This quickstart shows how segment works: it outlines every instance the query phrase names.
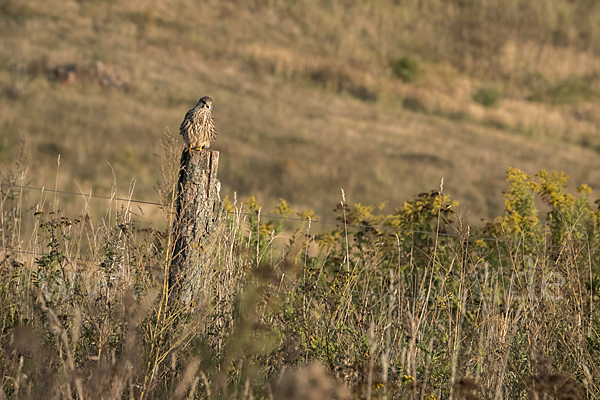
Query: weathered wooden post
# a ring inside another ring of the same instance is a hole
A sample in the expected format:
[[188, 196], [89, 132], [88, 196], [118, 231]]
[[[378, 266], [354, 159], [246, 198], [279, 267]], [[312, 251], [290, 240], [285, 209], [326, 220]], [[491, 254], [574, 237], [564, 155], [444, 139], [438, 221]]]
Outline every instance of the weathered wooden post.
[[177, 190], [176, 211], [176, 218], [174, 222], [175, 241], [173, 257], [169, 274], [170, 304], [186, 307], [190, 305], [193, 301], [197, 303], [207, 281], [207, 277], [211, 275], [208, 270], [216, 237], [216, 232], [219, 226], [223, 209], [223, 203], [220, 199], [219, 194], [221, 186], [217, 176], [219, 152], [206, 150], [196, 151], [187, 149], [182, 152]]

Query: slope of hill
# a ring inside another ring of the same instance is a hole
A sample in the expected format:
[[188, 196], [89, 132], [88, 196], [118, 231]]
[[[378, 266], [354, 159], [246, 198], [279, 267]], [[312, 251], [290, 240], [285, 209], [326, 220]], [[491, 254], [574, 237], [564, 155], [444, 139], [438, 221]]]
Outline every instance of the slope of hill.
[[[270, 208], [281, 196], [299, 208], [312, 208], [326, 219], [344, 187], [348, 202], [377, 203], [387, 201], [392, 208], [414, 194], [437, 188], [444, 177], [444, 191], [460, 202], [469, 218], [492, 218], [501, 211], [505, 169], [511, 165], [533, 173], [543, 169], [565, 171], [574, 185], [586, 183], [596, 190], [600, 185], [598, 71], [600, 67], [600, 7], [586, 1], [509, 2], [497, 0], [481, 6], [462, 1], [434, 1], [424, 5], [393, 1], [205, 1], [68, 1], [8, 0], [1, 5], [0, 34], [0, 158], [10, 160], [23, 137], [29, 157], [25, 182], [35, 186], [53, 186], [58, 174], [58, 186], [64, 190], [109, 193], [113, 180], [112, 168], [122, 192], [136, 179], [134, 198], [153, 200], [160, 175], [160, 141], [169, 130], [174, 136], [184, 114], [203, 94], [214, 97], [219, 136], [214, 148], [221, 151], [220, 177], [224, 195], [245, 197], [253, 193]], [[78, 212], [76, 200], [65, 198], [66, 206]]]

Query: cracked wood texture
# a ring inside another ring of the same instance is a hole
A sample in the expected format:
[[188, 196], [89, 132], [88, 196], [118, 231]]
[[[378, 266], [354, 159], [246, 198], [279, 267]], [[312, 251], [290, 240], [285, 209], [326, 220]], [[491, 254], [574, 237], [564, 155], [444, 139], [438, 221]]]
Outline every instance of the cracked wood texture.
[[197, 151], [185, 149], [182, 154], [177, 188], [176, 209], [176, 218], [174, 223], [175, 243], [172, 261], [169, 274], [170, 304], [184, 307], [203, 304], [203, 299], [199, 298], [200, 294], [208, 292], [208, 288], [203, 287], [208, 284], [208, 278], [211, 274], [211, 260], [217, 231], [220, 225], [223, 212], [223, 203], [220, 199], [220, 183], [217, 176], [219, 152], [206, 150]]

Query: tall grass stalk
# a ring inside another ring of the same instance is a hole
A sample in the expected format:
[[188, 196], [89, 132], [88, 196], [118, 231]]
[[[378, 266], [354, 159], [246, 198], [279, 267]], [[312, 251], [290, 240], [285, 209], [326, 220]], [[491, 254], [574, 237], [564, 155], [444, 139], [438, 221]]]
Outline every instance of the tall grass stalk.
[[[566, 192], [564, 175], [542, 173], [532, 176], [510, 169], [505, 214], [482, 227], [467, 226], [454, 212], [454, 202], [441, 190], [417, 195], [387, 215], [361, 204], [349, 205], [344, 197], [336, 211], [339, 225], [315, 235], [315, 219], [310, 211], [294, 212], [283, 200], [276, 209], [279, 219], [271, 219], [254, 197], [242, 202], [234, 197], [204, 274], [199, 303], [185, 309], [170, 304], [168, 280], [174, 242], [181, 231], [172, 217], [178, 164], [166, 160], [157, 196], [163, 206], [164, 228], [143, 225], [143, 215], [133, 214], [130, 201], [116, 201], [116, 187], [100, 222], [90, 211], [92, 198], [83, 195], [82, 216], [68, 216], [45, 197], [29, 199], [12, 187], [2, 189], [0, 288], [2, 394], [7, 398], [58, 398], [321, 399], [398, 399], [465, 398], [516, 399], [531, 395], [591, 398], [599, 395], [600, 340], [595, 329], [599, 316], [595, 303], [598, 271], [598, 208], [588, 200], [589, 190], [583, 186], [575, 196]], [[32, 233], [20, 238], [27, 219], [33, 220]], [[540, 217], [536, 201], [545, 202], [548, 214]], [[134, 182], [126, 198], [133, 198]], [[173, 153], [166, 142], [165, 154]]]

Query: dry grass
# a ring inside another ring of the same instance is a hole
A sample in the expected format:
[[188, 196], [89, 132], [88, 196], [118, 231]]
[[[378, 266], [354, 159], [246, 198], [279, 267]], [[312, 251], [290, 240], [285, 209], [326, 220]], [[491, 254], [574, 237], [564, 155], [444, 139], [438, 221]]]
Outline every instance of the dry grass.
[[[599, 9], [587, 2], [490, 1], [484, 4], [442, 0], [398, 6], [388, 2], [238, 1], [116, 2], [12, 0], [0, 5], [0, 158], [10, 159], [24, 136], [30, 161], [13, 182], [72, 191], [167, 202], [168, 190], [157, 185], [163, 163], [159, 141], [168, 129], [175, 134], [184, 112], [201, 96], [209, 93], [216, 101], [223, 194], [245, 198], [254, 192], [269, 211], [280, 196], [301, 209], [312, 208], [327, 220], [343, 186], [351, 204], [388, 202], [389, 213], [414, 194], [435, 188], [444, 176], [446, 192], [459, 200], [469, 219], [497, 217], [503, 208], [504, 169], [515, 165], [531, 173], [544, 169], [568, 172], [572, 187], [585, 183], [600, 187], [598, 119]], [[9, 397], [62, 397], [205, 398], [264, 398], [302, 386], [316, 369], [316, 395], [403, 398], [458, 396], [488, 398], [556, 395], [565, 384], [576, 397], [582, 389], [590, 399], [598, 396], [597, 278], [597, 261], [579, 245], [596, 243], [594, 238], [574, 238], [559, 255], [544, 247], [536, 253], [522, 246], [474, 249], [463, 228], [454, 242], [435, 240], [419, 246], [405, 237], [393, 258], [382, 250], [380, 235], [362, 244], [356, 230], [347, 237], [337, 230], [333, 246], [315, 256], [299, 251], [306, 227], [286, 227], [290, 233], [253, 242], [255, 231], [242, 214], [235, 214], [216, 251], [209, 305], [183, 328], [159, 313], [168, 221], [157, 207], [134, 208], [108, 201], [23, 191], [2, 194], [2, 356], [4, 393]], [[512, 308], [506, 282], [526, 265], [533, 269], [532, 279], [539, 279], [550, 266], [567, 278], [566, 302], [524, 301]], [[104, 86], [84, 75], [60, 82], [51, 71], [73, 63], [87, 70], [99, 59], [131, 84], [127, 87]], [[389, 62], [410, 55], [421, 68], [411, 83], [393, 75]], [[474, 92], [485, 86], [495, 87], [502, 97], [495, 108], [486, 108], [473, 101]], [[342, 390], [313, 365], [287, 375], [286, 371], [317, 358], [347, 386]], [[480, 302], [469, 302], [474, 287], [481, 293]], [[266, 255], [290, 252], [287, 262]], [[56, 285], [43, 287], [39, 280], [51, 276]], [[259, 259], [272, 261], [268, 265], [254, 272]], [[68, 282], [77, 296], [65, 296]]]
[[[18, 191], [3, 187], [0, 207], [2, 282], [0, 289], [2, 394], [9, 398], [131, 398], [248, 399], [274, 398], [429, 399], [433, 398], [496, 399], [540, 398], [579, 399], [599, 396], [600, 356], [597, 328], [598, 208], [590, 203], [583, 188], [576, 197], [567, 193], [565, 177], [541, 174], [533, 178], [511, 169], [505, 213], [483, 229], [471, 228], [453, 212], [451, 199], [437, 192], [420, 194], [391, 215], [379, 214], [370, 207], [348, 207], [343, 197], [337, 212], [339, 224], [317, 235], [307, 213], [295, 213], [283, 202], [277, 212], [296, 221], [267, 219], [254, 201], [230, 204], [205, 273], [198, 297], [204, 300], [193, 309], [181, 309], [169, 303], [168, 279], [174, 239], [179, 231], [168, 208], [162, 209], [166, 229], [142, 228], [130, 202], [112, 200], [102, 219], [87, 212], [75, 219], [57, 211], [56, 199], [42, 197], [31, 202]], [[170, 192], [177, 175], [177, 143], [165, 143], [159, 201], [166, 206], [174, 200]], [[534, 201], [543, 201], [550, 211], [544, 226]], [[26, 168], [22, 163], [4, 174], [8, 180]], [[24, 234], [28, 218], [34, 217], [33, 234]], [[88, 199], [81, 200], [83, 210], [91, 210]]]
[[[354, 202], [369, 203], [387, 201], [394, 207], [412, 194], [433, 188], [444, 175], [448, 188], [474, 218], [491, 218], [502, 208], [500, 180], [509, 164], [532, 172], [542, 169], [567, 171], [575, 184], [585, 182], [595, 187], [600, 184], [595, 163], [598, 147], [596, 100], [599, 35], [592, 21], [598, 18], [597, 6], [551, 1], [542, 6], [523, 2], [495, 1], [480, 5], [435, 1], [426, 6], [357, 2], [348, 7], [341, 2], [189, 2], [134, 1], [125, 3], [64, 1], [51, 5], [32, 0], [6, 2], [2, 7], [0, 64], [1, 116], [0, 156], [5, 159], [23, 136], [32, 159], [25, 181], [39, 187], [54, 181], [56, 158], [61, 154], [60, 189], [108, 194], [112, 187], [112, 165], [124, 193], [134, 178], [139, 198], [153, 198], [158, 171], [159, 140], [167, 129], [175, 133], [185, 111], [204, 93], [216, 98], [215, 116], [221, 132], [215, 148], [223, 152], [222, 170], [224, 193], [244, 197], [254, 193], [272, 206], [281, 196], [301, 208], [310, 207], [327, 218], [331, 200], [342, 186]], [[82, 76], [61, 84], [47, 72], [73, 63], [88, 70], [98, 59], [129, 85], [125, 87], [103, 86]], [[402, 56], [412, 57], [420, 68], [413, 82], [404, 82], [393, 75], [389, 62]], [[472, 100], [474, 92], [491, 84], [502, 96], [496, 108], [484, 108]]]

